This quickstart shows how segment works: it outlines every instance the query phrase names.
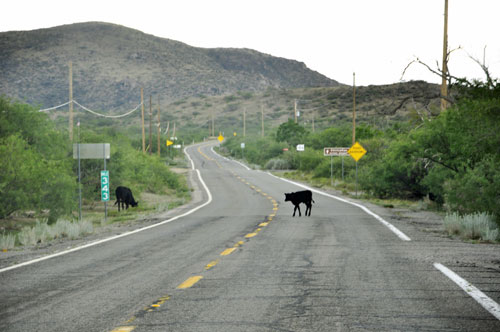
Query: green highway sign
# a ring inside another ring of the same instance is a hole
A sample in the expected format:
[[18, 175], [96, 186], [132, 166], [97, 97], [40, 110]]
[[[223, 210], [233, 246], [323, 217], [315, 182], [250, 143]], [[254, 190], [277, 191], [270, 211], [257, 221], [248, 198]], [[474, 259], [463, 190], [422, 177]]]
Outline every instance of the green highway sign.
[[102, 201], [106, 202], [110, 200], [109, 181], [109, 171], [105, 170], [106, 171], [101, 171], [101, 201]]

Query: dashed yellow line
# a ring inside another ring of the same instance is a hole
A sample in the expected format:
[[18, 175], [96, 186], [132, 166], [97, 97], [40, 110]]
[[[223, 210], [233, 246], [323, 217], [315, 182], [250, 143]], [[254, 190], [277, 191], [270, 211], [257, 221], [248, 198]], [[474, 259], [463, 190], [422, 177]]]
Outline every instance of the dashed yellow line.
[[222, 256], [226, 256], [230, 254], [236, 250], [236, 248], [232, 247], [234, 248], [228, 248], [223, 251], [220, 255]]
[[202, 146], [198, 147], [198, 149], [197, 149], [200, 154], [205, 158], [208, 160], [213, 160], [213, 159], [209, 157], [201, 151], [200, 147]]
[[111, 331], [112, 332], [129, 332], [135, 329], [137, 327], [133, 326], [123, 326], [119, 327]]
[[218, 259], [213, 261], [212, 261], [205, 266], [205, 270], [208, 270], [212, 268], [213, 267], [218, 264], [219, 260]]
[[178, 286], [177, 289], [184, 289], [192, 287], [195, 284], [204, 277], [202, 276], [192, 276]]

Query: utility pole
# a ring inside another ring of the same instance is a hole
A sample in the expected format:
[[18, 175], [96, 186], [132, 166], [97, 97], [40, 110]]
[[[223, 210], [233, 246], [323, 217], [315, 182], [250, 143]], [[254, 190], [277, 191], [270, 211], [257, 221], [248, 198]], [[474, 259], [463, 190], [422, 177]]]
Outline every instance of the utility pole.
[[261, 132], [261, 136], [264, 137], [264, 108], [262, 104], [261, 106], [261, 129], [262, 127]]
[[315, 130], [315, 123], [314, 110], [312, 113], [312, 131], [314, 134]]
[[297, 123], [297, 99], [295, 99], [294, 102], [294, 122]]
[[72, 61], [69, 61], [68, 66], [69, 64], [69, 137], [71, 143], [73, 140], [73, 89], [72, 68]]
[[448, 101], [445, 99], [448, 95], [447, 80], [447, 76], [448, 68], [447, 69], [448, 54], [448, 0], [445, 0], [444, 26], [443, 49], [442, 77], [441, 92], [441, 110], [445, 110], [448, 106]]
[[150, 94], [150, 100], [149, 117], [149, 155], [153, 154], [152, 153], [152, 97]]
[[144, 118], [144, 102], [143, 93], [143, 89], [141, 86], [141, 108], [142, 126], [142, 146], [143, 154], [145, 154], [145, 135]]
[[215, 136], [214, 121], [214, 111], [212, 108], [212, 129], [211, 136], [213, 137]]
[[246, 110], [244, 107], [243, 114], [243, 137], [247, 136], [246, 135]]
[[352, 142], [353, 146], [355, 143], [355, 138], [356, 122], [356, 103], [355, 98], [356, 94], [355, 83], [355, 73], [353, 73], [353, 123]]
[[158, 147], [157, 151], [159, 158], [161, 155], [161, 142], [160, 138], [161, 134], [160, 121], [160, 98], [158, 95], [158, 109], [157, 132], [157, 147]]

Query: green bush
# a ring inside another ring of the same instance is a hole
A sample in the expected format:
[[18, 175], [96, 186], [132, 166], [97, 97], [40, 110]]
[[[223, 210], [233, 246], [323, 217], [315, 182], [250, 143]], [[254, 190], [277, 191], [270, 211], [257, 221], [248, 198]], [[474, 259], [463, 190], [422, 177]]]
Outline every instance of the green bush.
[[500, 161], [491, 156], [477, 163], [475, 168], [458, 174], [452, 179], [446, 182], [444, 189], [444, 193], [447, 204], [451, 210], [464, 214], [477, 212], [486, 211], [496, 216], [500, 216]]

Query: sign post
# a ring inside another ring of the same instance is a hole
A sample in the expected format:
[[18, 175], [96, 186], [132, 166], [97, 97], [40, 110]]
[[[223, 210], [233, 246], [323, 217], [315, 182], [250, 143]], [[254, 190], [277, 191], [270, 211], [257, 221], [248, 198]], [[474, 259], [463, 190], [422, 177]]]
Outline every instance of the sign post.
[[358, 175], [357, 177], [358, 171], [358, 161], [365, 155], [367, 151], [357, 142], [355, 142], [355, 143], [348, 151], [349, 155], [356, 161], [356, 181], [355, 185], [356, 191], [356, 198], [357, 196], [357, 189]]
[[331, 158], [331, 184], [333, 187], [333, 156], [341, 156], [342, 158], [342, 181], [344, 181], [344, 168], [343, 157], [348, 155], [348, 152], [349, 148], [345, 147], [325, 147], [324, 150], [324, 156], [330, 156]]
[[[106, 143], [86, 144], [77, 143], [73, 145], [73, 158], [78, 160], [78, 176], [79, 198], [79, 222], [82, 218], [81, 212], [82, 206], [81, 199], [81, 174], [80, 159], [99, 159], [103, 158], [104, 162], [104, 170], [106, 170], [106, 159], [110, 159], [110, 144]], [[107, 217], [107, 208], [106, 201], [102, 200], [105, 206], [105, 221]], [[109, 172], [108, 174], [108, 202], [109, 200]]]

